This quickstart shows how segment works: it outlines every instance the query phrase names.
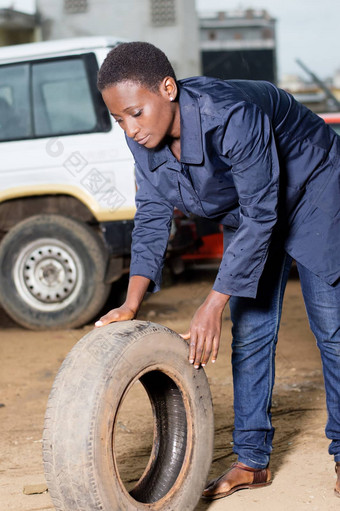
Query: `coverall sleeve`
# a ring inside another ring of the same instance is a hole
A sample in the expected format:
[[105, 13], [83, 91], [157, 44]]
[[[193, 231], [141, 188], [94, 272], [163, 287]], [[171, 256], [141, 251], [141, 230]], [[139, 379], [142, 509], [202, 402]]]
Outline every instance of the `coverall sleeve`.
[[136, 205], [137, 209], [134, 221], [134, 228], [132, 234], [132, 244], [131, 255], [130, 276], [137, 275], [143, 276], [149, 278], [152, 282], [149, 290], [156, 293], [160, 288], [162, 275], [162, 271], [170, 232], [173, 213], [173, 207], [155, 188], [143, 175], [142, 169], [136, 164], [135, 168], [137, 185], [136, 200]]
[[240, 216], [239, 226], [223, 256], [213, 289], [219, 292], [230, 295], [255, 298], [257, 293], [258, 283], [266, 261], [271, 237], [277, 218], [280, 168], [271, 121], [267, 115], [257, 106], [251, 103], [241, 103], [236, 105], [228, 117], [221, 136], [222, 142], [222, 152], [231, 160], [233, 179], [238, 196]]

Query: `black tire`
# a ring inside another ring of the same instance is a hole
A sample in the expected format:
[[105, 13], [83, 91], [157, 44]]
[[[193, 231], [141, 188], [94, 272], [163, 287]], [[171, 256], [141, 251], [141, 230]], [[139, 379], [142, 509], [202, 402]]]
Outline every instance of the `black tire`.
[[[189, 511], [195, 508], [205, 484], [212, 458], [213, 446], [213, 413], [209, 386], [203, 369], [195, 370], [188, 362], [188, 345], [180, 336], [163, 326], [143, 321], [129, 321], [109, 325], [90, 332], [79, 341], [66, 358], [57, 376], [50, 395], [46, 412], [43, 442], [43, 456], [46, 480], [53, 503], [57, 511], [73, 511], [77, 509], [84, 511], [154, 511], [158, 510], [177, 511]], [[147, 468], [135, 487], [128, 493], [120, 477], [113, 448], [118, 410], [128, 390], [136, 380], [141, 381], [150, 399], [155, 423], [153, 448]]]
[[32, 329], [55, 329], [79, 327], [89, 321], [99, 312], [106, 300], [111, 287], [103, 282], [107, 263], [107, 257], [102, 240], [85, 224], [61, 215], [37, 215], [22, 221], [7, 233], [0, 245], [0, 303], [12, 319], [24, 327]]

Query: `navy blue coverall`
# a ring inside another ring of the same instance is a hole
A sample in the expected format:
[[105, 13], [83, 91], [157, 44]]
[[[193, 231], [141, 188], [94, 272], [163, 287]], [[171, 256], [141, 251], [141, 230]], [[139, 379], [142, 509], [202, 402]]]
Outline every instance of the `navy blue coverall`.
[[[127, 138], [128, 144], [135, 158], [137, 183], [135, 227], [133, 234], [131, 275], [142, 275], [152, 280], [154, 292], [160, 288], [162, 269], [174, 208], [219, 222], [232, 233], [212, 289], [231, 296], [230, 305], [233, 324], [233, 359], [235, 420], [234, 449], [241, 461], [256, 469], [268, 465], [273, 433], [270, 417], [271, 396], [274, 379], [274, 357], [284, 289], [288, 274], [287, 259], [295, 258], [298, 266], [309, 319], [320, 349], [323, 362], [329, 418], [326, 432], [331, 441], [330, 453], [340, 462], [340, 401], [339, 390], [340, 366], [340, 138], [316, 115], [296, 101], [287, 93], [266, 82], [240, 81], [223, 81], [211, 78], [197, 77], [179, 81], [181, 158], [177, 160], [167, 145], [150, 150]], [[281, 257], [271, 259], [273, 241], [282, 246]]]

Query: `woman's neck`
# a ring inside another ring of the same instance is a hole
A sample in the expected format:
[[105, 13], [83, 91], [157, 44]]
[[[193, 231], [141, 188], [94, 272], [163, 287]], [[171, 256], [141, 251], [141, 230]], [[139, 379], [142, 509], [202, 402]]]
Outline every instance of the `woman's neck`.
[[181, 153], [181, 145], [180, 138], [172, 138], [169, 143], [169, 147], [172, 153], [176, 158], [176, 159], [180, 161]]
[[174, 111], [173, 121], [171, 129], [169, 134], [170, 138], [169, 146], [171, 151], [178, 160], [180, 160], [181, 151], [180, 134], [180, 108], [178, 100], [176, 103], [173, 103]]

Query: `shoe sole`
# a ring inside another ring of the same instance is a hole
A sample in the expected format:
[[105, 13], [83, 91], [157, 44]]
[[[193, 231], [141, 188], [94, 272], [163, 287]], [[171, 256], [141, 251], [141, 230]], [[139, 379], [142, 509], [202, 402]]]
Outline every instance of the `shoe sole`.
[[[248, 484], [238, 485], [234, 487], [230, 490], [226, 492], [219, 493], [215, 495], [209, 496], [202, 496], [202, 499], [209, 501], [216, 500], [229, 496], [238, 491], [244, 489], [257, 489], [259, 488], [268, 486], [272, 484], [272, 481], [267, 481], [269, 482], [254, 484]], [[340, 493], [338, 495], [340, 498]]]

